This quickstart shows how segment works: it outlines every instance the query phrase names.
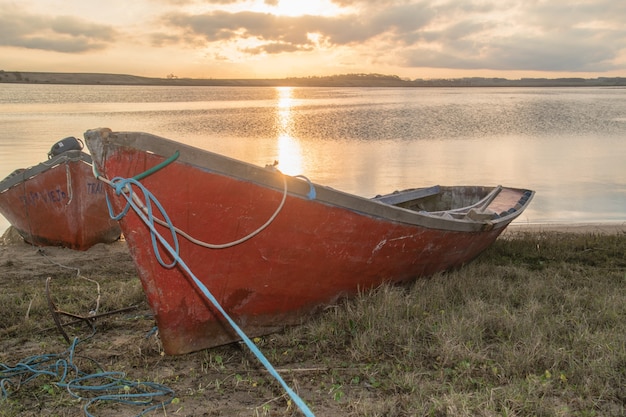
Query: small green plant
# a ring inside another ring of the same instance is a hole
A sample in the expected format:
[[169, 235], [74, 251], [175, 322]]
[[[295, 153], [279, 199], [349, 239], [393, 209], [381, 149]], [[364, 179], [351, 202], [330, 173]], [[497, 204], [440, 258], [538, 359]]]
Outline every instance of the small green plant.
[[345, 394], [344, 393], [343, 388], [341, 384], [333, 384], [329, 392], [334, 400], [334, 401], [338, 401], [342, 400]]
[[41, 391], [50, 395], [53, 395], [55, 392], [55, 386], [51, 384], [45, 384], [41, 387]]

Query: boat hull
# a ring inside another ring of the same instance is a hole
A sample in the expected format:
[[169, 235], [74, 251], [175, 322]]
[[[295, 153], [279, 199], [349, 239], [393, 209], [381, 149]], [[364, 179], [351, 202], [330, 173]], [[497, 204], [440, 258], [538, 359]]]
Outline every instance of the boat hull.
[[39, 246], [61, 246], [77, 250], [85, 250], [98, 243], [110, 243], [120, 238], [121, 230], [118, 223], [110, 218], [106, 204], [104, 185], [93, 177], [91, 165], [86, 162], [88, 155], [73, 151], [59, 157], [53, 163], [42, 163], [40, 169], [29, 169], [17, 171], [1, 183], [10, 185], [0, 192], [0, 211], [26, 242]]
[[[492, 244], [510, 220], [493, 225], [485, 224], [470, 230], [452, 230], [407, 223], [374, 214], [388, 209], [385, 205], [358, 198], [353, 200], [371, 207], [363, 211], [335, 204], [332, 199], [350, 201], [354, 198], [320, 186], [314, 199], [307, 191], [313, 186], [304, 181], [289, 178], [287, 194], [282, 187], [281, 173], [243, 166], [249, 175], [241, 177], [177, 160], [140, 181], [161, 203], [174, 225], [201, 240], [218, 244], [235, 241], [259, 228], [280, 209], [272, 222], [253, 238], [225, 249], [207, 249], [182, 238], [178, 239], [180, 257], [249, 337], [264, 335], [300, 322], [317, 310], [338, 300], [385, 283], [398, 283], [465, 265]], [[129, 212], [120, 222], [150, 305], [154, 312], [165, 353], [180, 354], [239, 340], [237, 335], [208, 301], [181, 267], [166, 268], [158, 262], [150, 242], [150, 230], [136, 214]], [[163, 162], [165, 156], [111, 140], [114, 135], [88, 132], [85, 137], [102, 176], [130, 178]], [[119, 213], [127, 201], [108, 189], [112, 204]], [[273, 187], [253, 180], [264, 176], [274, 178]], [[156, 227], [163, 236], [171, 236], [170, 231], [157, 223]], [[161, 247], [161, 257], [171, 259]], [[408, 210], [396, 209], [409, 216]]]

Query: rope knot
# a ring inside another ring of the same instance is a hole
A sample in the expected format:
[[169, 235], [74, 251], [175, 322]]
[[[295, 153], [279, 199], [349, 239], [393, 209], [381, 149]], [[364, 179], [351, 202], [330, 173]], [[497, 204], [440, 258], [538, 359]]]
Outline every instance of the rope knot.
[[129, 183], [129, 179], [119, 178], [120, 177], [112, 179], [112, 184], [116, 194], [117, 195], [119, 196], [130, 189], [127, 185]]

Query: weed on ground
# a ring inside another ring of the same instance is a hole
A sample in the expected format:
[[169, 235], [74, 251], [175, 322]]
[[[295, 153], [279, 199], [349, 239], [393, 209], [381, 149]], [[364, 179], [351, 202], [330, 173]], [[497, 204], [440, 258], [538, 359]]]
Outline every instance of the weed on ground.
[[[578, 233], [536, 232], [505, 235], [475, 261], [457, 270], [418, 280], [406, 286], [385, 286], [331, 306], [305, 322], [275, 334], [253, 340], [317, 416], [625, 416], [626, 401], [626, 234], [607, 235]], [[0, 247], [0, 363], [12, 366], [27, 356], [64, 352], [69, 346], [51, 318], [49, 297], [59, 310], [85, 315], [129, 309], [93, 320], [93, 327], [82, 320], [64, 327], [70, 338], [82, 338], [75, 352], [88, 372], [111, 371], [121, 372], [127, 380], [159, 383], [173, 390], [169, 405], [147, 412], [151, 416], [293, 416], [301, 414], [276, 381], [258, 363], [254, 356], [240, 343], [175, 357], [164, 355], [135, 270], [122, 242], [77, 254], [58, 249], [39, 250], [24, 244]], [[74, 398], [52, 378], [37, 378], [3, 387], [7, 395], [0, 402], [0, 417], [40, 415], [83, 416], [85, 400]], [[101, 400], [90, 407], [91, 414], [99, 416], [136, 415], [145, 407]], [[49, 292], [44, 288], [49, 276]]]

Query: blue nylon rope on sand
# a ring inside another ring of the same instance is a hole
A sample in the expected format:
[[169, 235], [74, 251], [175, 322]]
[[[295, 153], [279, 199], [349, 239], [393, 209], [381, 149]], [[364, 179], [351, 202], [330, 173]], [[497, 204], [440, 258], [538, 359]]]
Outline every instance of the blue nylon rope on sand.
[[[131, 207], [150, 230], [153, 249], [159, 263], [166, 268], [171, 268], [179, 264], [205, 296], [223, 316], [251, 351], [268, 371], [280, 384], [298, 407], [307, 417], [314, 417], [313, 413], [300, 397], [290, 388], [268, 360], [254, 343], [226, 312], [208, 289], [195, 275], [180, 257], [178, 241], [175, 229], [169, 217], [160, 203], [149, 190], [138, 181], [132, 178], [126, 179], [118, 177], [111, 180], [118, 195], [122, 195], [128, 202], [119, 214], [114, 214], [111, 204], [107, 201], [111, 217], [117, 220], [127, 214]], [[170, 245], [160, 233], [156, 230], [152, 208], [154, 204], [171, 231], [174, 247]], [[146, 215], [133, 199], [132, 184], [142, 191], [148, 213]], [[174, 259], [171, 263], [165, 263], [160, 255], [159, 249], [157, 245], [157, 239]]]
[[[60, 354], [35, 355], [24, 359], [13, 367], [8, 366], [0, 363], [0, 402], [9, 397], [10, 387], [23, 385], [37, 377], [44, 376], [54, 379], [50, 384], [66, 389], [71, 396], [80, 400], [88, 400], [82, 408], [87, 417], [94, 417], [89, 411], [90, 406], [99, 401], [106, 401], [132, 405], [149, 406], [136, 416], [138, 417], [171, 403], [174, 398], [174, 392], [169, 388], [158, 383], [133, 381], [125, 380], [124, 372], [101, 372], [88, 374], [80, 370], [74, 360], [76, 347], [80, 341], [76, 337], [68, 350]], [[165, 397], [163, 401], [153, 404], [155, 397]], [[133, 388], [136, 393], [130, 393]], [[103, 380], [109, 382], [99, 383]]]

